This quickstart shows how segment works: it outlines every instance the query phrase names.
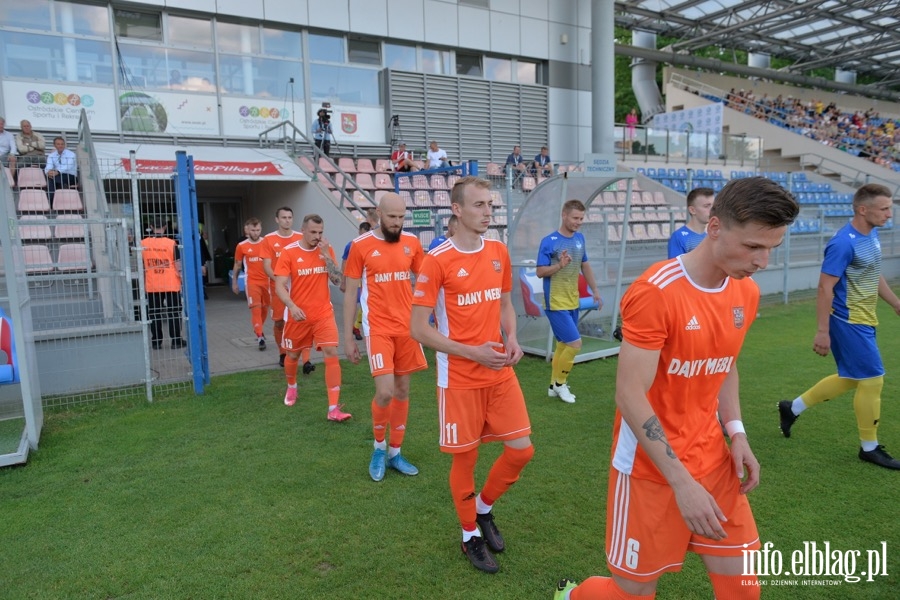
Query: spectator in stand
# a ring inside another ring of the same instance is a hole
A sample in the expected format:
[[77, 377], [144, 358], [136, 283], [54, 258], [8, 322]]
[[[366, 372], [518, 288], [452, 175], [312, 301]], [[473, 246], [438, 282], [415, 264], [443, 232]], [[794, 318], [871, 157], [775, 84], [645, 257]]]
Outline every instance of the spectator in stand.
[[416, 166], [412, 158], [412, 154], [406, 150], [406, 144], [402, 140], [398, 145], [398, 149], [392, 153], [391, 158], [392, 167], [395, 172], [407, 172], [416, 170]]
[[507, 158], [505, 164], [510, 166], [514, 173], [513, 185], [525, 174], [527, 167], [521, 154], [520, 145], [515, 145], [512, 152]]
[[447, 153], [443, 149], [439, 148], [438, 144], [434, 139], [430, 143], [430, 148], [427, 154], [427, 163], [429, 169], [437, 169], [451, 166]]
[[48, 179], [48, 190], [51, 203], [57, 188], [64, 188], [77, 187], [79, 183], [77, 173], [77, 159], [75, 153], [67, 149], [65, 140], [58, 136], [53, 141], [55, 151], [48, 156], [47, 163], [44, 169]]
[[632, 150], [633, 143], [636, 137], [636, 126], [639, 121], [636, 108], [632, 108], [626, 117], [625, 121], [626, 123], [626, 138], [625, 143], [627, 151], [630, 153]]
[[535, 156], [531, 170], [533, 175], [540, 176], [544, 176], [549, 177], [553, 175], [553, 167], [547, 146], [542, 146], [539, 154]]
[[46, 145], [44, 137], [39, 133], [33, 131], [31, 123], [27, 120], [22, 120], [20, 123], [21, 132], [15, 136], [16, 146], [19, 157], [17, 162], [19, 166], [34, 166], [43, 169], [46, 164]]
[[9, 168], [15, 174], [17, 150], [16, 142], [13, 134], [5, 130], [5, 119], [0, 116], [0, 164]]

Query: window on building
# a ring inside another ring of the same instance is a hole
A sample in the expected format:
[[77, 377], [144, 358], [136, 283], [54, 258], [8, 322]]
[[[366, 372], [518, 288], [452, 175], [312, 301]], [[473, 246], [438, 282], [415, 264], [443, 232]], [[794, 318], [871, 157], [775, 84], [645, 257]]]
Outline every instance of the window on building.
[[424, 48], [421, 51], [422, 60], [421, 71], [430, 74], [450, 74], [450, 52], [432, 49]]
[[517, 77], [516, 82], [523, 84], [531, 84], [540, 83], [538, 79], [538, 67], [537, 63], [519, 60], [517, 60], [516, 67]]
[[311, 64], [310, 69], [310, 91], [313, 103], [326, 102], [379, 105], [381, 102], [379, 70], [347, 67], [338, 67], [331, 65]]
[[308, 36], [309, 52], [310, 59], [315, 61], [336, 62], [345, 63], [344, 42], [344, 37], [310, 33]]
[[162, 41], [162, 32], [161, 15], [158, 13], [152, 13], [142, 12], [125, 9], [114, 9], [115, 35], [118, 37], [136, 39]]
[[0, 72], [5, 77], [17, 77], [35, 79], [90, 83], [112, 84], [112, 58], [109, 43], [90, 40], [65, 38], [60, 36], [53, 36], [8, 32], [2, 31], [0, 35]]
[[212, 22], [207, 19], [197, 19], [172, 15], [168, 15], [166, 23], [167, 25], [167, 42], [172, 45], [187, 46], [208, 49], [212, 49]]
[[127, 87], [154, 89], [211, 92], [216, 92], [216, 77], [212, 53], [187, 50], [167, 49], [156, 47], [121, 44], [119, 50], [123, 83]]
[[0, 23], [9, 27], [45, 30], [50, 20], [50, 0], [3, 0], [0, 4]]
[[354, 63], [381, 66], [381, 60], [380, 43], [375, 41], [356, 39], [348, 39], [348, 58], [350, 63]]
[[262, 28], [263, 54], [288, 58], [294, 58], [298, 59], [302, 57], [302, 40], [300, 32], [290, 31], [271, 28]]
[[[219, 88], [223, 94], [283, 99], [290, 98], [291, 92], [297, 97], [303, 98], [303, 65], [298, 61], [290, 61], [257, 57], [221, 55], [219, 59]], [[289, 82], [292, 77], [295, 83], [292, 91]]]
[[384, 66], [393, 69], [397, 70], [416, 71], [416, 48], [413, 46], [385, 43], [384, 48]]
[[476, 77], [480, 77], [483, 75], [482, 66], [482, 59], [481, 55], [473, 54], [469, 54], [457, 52], [456, 57], [456, 71], [457, 75], [464, 75]]
[[489, 0], [458, 0], [459, 5], [466, 5], [479, 7], [486, 8], [490, 8]]
[[512, 82], [512, 61], [508, 59], [489, 57], [484, 57], [484, 76], [487, 80]]
[[217, 45], [219, 52], [227, 52], [249, 54], [260, 54], [260, 40], [259, 27], [247, 25], [224, 22], [220, 21], [216, 23], [216, 35]]
[[57, 1], [53, 5], [56, 18], [56, 30], [62, 33], [71, 33], [83, 35], [109, 37], [109, 26], [108, 9], [104, 6], [99, 6]]

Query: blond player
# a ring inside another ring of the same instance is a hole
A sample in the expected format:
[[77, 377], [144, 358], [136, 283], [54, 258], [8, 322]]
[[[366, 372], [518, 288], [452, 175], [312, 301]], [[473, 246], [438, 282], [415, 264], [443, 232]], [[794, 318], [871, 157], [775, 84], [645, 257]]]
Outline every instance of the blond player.
[[[406, 208], [404, 199], [395, 193], [388, 193], [381, 199], [377, 211], [381, 227], [357, 237], [351, 244], [344, 271], [346, 286], [344, 306], [345, 353], [352, 362], [359, 363], [360, 353], [352, 332], [356, 308], [356, 292], [361, 284], [362, 327], [371, 372], [375, 385], [375, 394], [371, 405], [374, 437], [374, 447], [368, 472], [374, 481], [382, 481], [388, 466], [404, 475], [417, 475], [419, 470], [402, 456], [401, 447], [406, 431], [409, 402], [410, 374], [428, 367], [421, 345], [410, 337], [409, 329], [412, 295], [411, 276], [419, 271], [424, 253], [417, 236], [403, 231]], [[388, 449], [386, 436], [390, 425], [390, 445]]]
[[264, 263], [265, 245], [261, 236], [261, 221], [254, 217], [245, 221], [244, 230], [248, 238], [238, 243], [235, 252], [234, 264], [232, 274], [232, 290], [235, 294], [239, 294], [239, 284], [238, 277], [242, 268], [246, 275], [245, 294], [251, 314], [251, 323], [258, 342], [258, 347], [260, 351], [266, 350], [266, 342], [264, 334], [264, 327], [265, 317], [271, 304], [269, 284], [270, 280], [264, 269]]
[[338, 356], [339, 337], [330, 296], [329, 281], [337, 286], [341, 280], [341, 273], [335, 262], [333, 250], [323, 237], [324, 221], [320, 216], [312, 214], [304, 217], [301, 231], [303, 235], [301, 239], [284, 247], [274, 269], [276, 293], [286, 307], [284, 332], [282, 339], [282, 349], [286, 355], [284, 368], [288, 386], [284, 399], [286, 406], [293, 406], [297, 398], [297, 387], [296, 376], [301, 351], [310, 349], [314, 341], [324, 354], [325, 374], [328, 402], [327, 420], [340, 422], [350, 419], [351, 415], [342, 411], [340, 403], [341, 369]]
[[[426, 255], [416, 282], [412, 309], [411, 332], [414, 339], [436, 350], [440, 449], [453, 457], [449, 480], [451, 493], [462, 529], [462, 551], [477, 569], [490, 573], [498, 572], [499, 566], [492, 552], [503, 552], [506, 543], [494, 522], [492, 507], [517, 479], [535, 452], [530, 440], [531, 427], [522, 391], [512, 367], [523, 355], [516, 336], [516, 314], [511, 300], [512, 276], [509, 254], [504, 243], [483, 238], [492, 218], [490, 182], [474, 177], [464, 177], [455, 184], [451, 193], [451, 207], [458, 220], [458, 227], [454, 235]], [[503, 441], [503, 451], [491, 467], [481, 492], [476, 495], [474, 475], [480, 443]], [[436, 327], [428, 325], [434, 311]]]
[[[283, 249], [288, 245], [302, 238], [302, 233], [293, 230], [293, 212], [290, 207], [284, 206], [276, 209], [276, 218], [277, 230], [268, 234], [264, 238], [265, 244], [264, 269], [271, 281], [270, 287], [271, 309], [273, 324], [273, 334], [277, 346], [281, 349], [283, 332], [285, 324], [285, 307], [275, 292], [274, 268]], [[316, 369], [309, 360], [309, 349], [302, 354], [304, 375]], [[285, 362], [285, 353], [281, 350], [278, 364], [283, 367]]]
[[[555, 600], [654, 599], [658, 579], [664, 572], [679, 571], [687, 550], [701, 555], [717, 598], [749, 600], [761, 597], [756, 575], [744, 573], [744, 551], [759, 548], [759, 536], [746, 494], [759, 484], [759, 464], [750, 448], [741, 419], [737, 361], [746, 333], [757, 314], [760, 290], [750, 276], [767, 266], [771, 251], [779, 245], [800, 208], [791, 195], [778, 184], [761, 177], [732, 180], [715, 198], [705, 237], [692, 252], [653, 265], [630, 286], [622, 301], [623, 333], [616, 383], [616, 414], [607, 500], [606, 559], [613, 577], [592, 577], [578, 586], [565, 579], [558, 583]], [[717, 408], [732, 442], [728, 447], [716, 417]]]

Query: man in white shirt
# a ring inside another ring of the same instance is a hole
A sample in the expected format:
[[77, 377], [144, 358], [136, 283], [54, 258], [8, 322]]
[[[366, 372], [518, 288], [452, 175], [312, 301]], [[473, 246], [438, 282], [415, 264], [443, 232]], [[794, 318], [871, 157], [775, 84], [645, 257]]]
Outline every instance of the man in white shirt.
[[75, 153], [67, 149], [65, 140], [61, 137], [56, 137], [53, 142], [55, 150], [48, 156], [45, 170], [48, 180], [48, 189], [51, 202], [56, 189], [74, 187], [78, 185], [77, 168], [77, 159]]
[[0, 116], [0, 164], [9, 167], [14, 174], [15, 170], [17, 151], [15, 139], [12, 133], [5, 130], [5, 119]]
[[442, 149], [440, 149], [436, 141], [432, 140], [430, 143], [430, 148], [427, 153], [428, 165], [428, 169], [436, 169], [451, 166], [449, 162], [447, 153]]

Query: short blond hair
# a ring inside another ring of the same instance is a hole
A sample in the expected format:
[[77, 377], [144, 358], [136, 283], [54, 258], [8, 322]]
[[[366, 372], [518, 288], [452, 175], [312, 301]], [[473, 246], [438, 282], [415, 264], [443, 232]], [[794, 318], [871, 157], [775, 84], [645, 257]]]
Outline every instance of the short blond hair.
[[466, 189], [470, 186], [489, 190], [493, 187], [491, 181], [474, 176], [466, 176], [458, 180], [454, 185], [451, 192], [451, 204], [456, 204], [460, 206], [464, 206], [464, 201]]

